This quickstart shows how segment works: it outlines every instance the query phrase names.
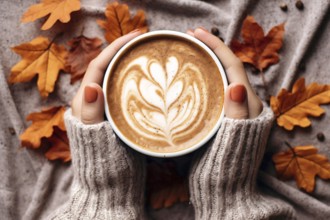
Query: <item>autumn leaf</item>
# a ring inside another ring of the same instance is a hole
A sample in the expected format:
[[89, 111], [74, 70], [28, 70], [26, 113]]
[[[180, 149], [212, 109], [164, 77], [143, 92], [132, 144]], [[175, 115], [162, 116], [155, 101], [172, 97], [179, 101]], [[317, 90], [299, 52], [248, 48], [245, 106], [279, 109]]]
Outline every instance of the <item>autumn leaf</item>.
[[97, 20], [98, 25], [105, 30], [105, 38], [110, 44], [116, 39], [136, 29], [138, 29], [144, 33], [148, 31], [148, 27], [145, 20], [145, 15], [142, 10], [138, 10], [135, 16], [132, 19], [130, 13], [128, 6], [125, 4], [120, 4], [117, 2], [111, 3], [113, 4], [108, 4], [105, 12], [106, 20]]
[[65, 128], [63, 116], [66, 109], [62, 106], [57, 107], [51, 107], [46, 109], [42, 111], [29, 114], [26, 118], [27, 121], [32, 121], [32, 124], [25, 130], [23, 134], [20, 135], [20, 139], [23, 146], [32, 148], [37, 149], [35, 148], [40, 148], [41, 144], [41, 138], [48, 138], [52, 136], [54, 132], [54, 127], [58, 127], [60, 130], [65, 131]]
[[69, 53], [66, 60], [66, 64], [67, 68], [71, 74], [71, 84], [75, 82], [83, 77], [91, 60], [93, 59], [101, 52], [102, 40], [98, 38], [89, 38], [82, 35], [74, 38], [68, 42], [68, 44], [71, 48], [70, 47]]
[[284, 152], [276, 153], [278, 154], [273, 155], [272, 159], [275, 164], [277, 175], [280, 179], [284, 180], [295, 179], [298, 187], [308, 192], [312, 192], [315, 187], [315, 176], [317, 175], [323, 179], [330, 179], [330, 164], [326, 156], [317, 153], [318, 151], [316, 147], [310, 146], [299, 146], [292, 148], [290, 145], [290, 149]]
[[239, 57], [242, 62], [251, 64], [261, 72], [262, 72], [271, 65], [279, 62], [279, 57], [278, 52], [281, 47], [283, 43], [284, 27], [284, 23], [273, 27], [265, 37], [262, 27], [254, 20], [253, 16], [247, 16], [242, 25], [241, 35], [244, 41], [242, 43], [234, 39], [231, 43], [231, 48], [235, 54]]
[[316, 83], [313, 83], [306, 87], [304, 78], [299, 78], [294, 84], [291, 92], [287, 91], [286, 89], [282, 89], [276, 97], [271, 97], [270, 104], [274, 113], [277, 118], [277, 124], [282, 127], [288, 130], [292, 130], [294, 126], [307, 127], [311, 125], [311, 121], [306, 117], [310, 116], [317, 117], [322, 115], [325, 111], [318, 105], [330, 103], [330, 85], [320, 85]]
[[55, 126], [53, 135], [49, 138], [48, 137], [47, 141], [50, 145], [50, 147], [46, 153], [45, 154], [46, 158], [50, 160], [60, 160], [64, 162], [68, 162], [71, 160], [71, 156], [70, 151], [69, 142], [66, 131], [63, 131], [56, 127]]
[[33, 5], [24, 13], [21, 19], [22, 23], [30, 22], [34, 21], [38, 19], [46, 16], [49, 15], [48, 19], [47, 20], [43, 25], [41, 29], [44, 30], [50, 29], [56, 22], [59, 19], [62, 23], [66, 23], [70, 21], [70, 15], [73, 11], [77, 11], [80, 10], [80, 0], [42, 0], [40, 4]]
[[179, 175], [173, 162], [170, 161], [165, 163], [160, 163], [152, 162], [148, 164], [147, 169], [147, 199], [149, 203], [153, 209], [167, 208], [172, 206], [176, 203], [181, 202], [185, 202], [189, 201], [189, 193], [188, 184], [185, 178]]
[[57, 46], [54, 42], [50, 42], [47, 38], [43, 37], [38, 37], [29, 42], [19, 45], [12, 48], [13, 51], [21, 56], [22, 60], [15, 65], [11, 70], [11, 73], [9, 77], [9, 83], [27, 82], [33, 79], [38, 74], [38, 80], [37, 82], [39, 91], [42, 97], [46, 98], [54, 89], [54, 85], [57, 79], [60, 70], [65, 70], [65, 61], [67, 54], [67, 50], [62, 46]]

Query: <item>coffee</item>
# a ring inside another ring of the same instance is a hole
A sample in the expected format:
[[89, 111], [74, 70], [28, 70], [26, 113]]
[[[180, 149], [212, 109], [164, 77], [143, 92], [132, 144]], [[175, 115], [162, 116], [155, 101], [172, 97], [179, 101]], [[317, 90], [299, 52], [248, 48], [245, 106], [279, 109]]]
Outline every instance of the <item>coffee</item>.
[[114, 123], [123, 136], [136, 145], [150, 151], [163, 153], [180, 151], [196, 145], [212, 131], [220, 117], [224, 99], [224, 87], [222, 78], [218, 67], [210, 55], [202, 48], [193, 42], [173, 36], [161, 35], [143, 39], [124, 51], [116, 61], [110, 73], [106, 89], [109, 111]]

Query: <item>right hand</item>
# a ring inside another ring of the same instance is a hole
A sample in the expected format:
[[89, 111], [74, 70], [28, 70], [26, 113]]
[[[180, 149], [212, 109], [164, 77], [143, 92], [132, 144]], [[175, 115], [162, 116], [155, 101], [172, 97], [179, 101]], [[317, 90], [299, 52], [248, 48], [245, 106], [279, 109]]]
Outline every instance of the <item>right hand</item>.
[[249, 81], [242, 63], [229, 48], [217, 37], [213, 35], [203, 28], [198, 28], [193, 31], [190, 29], [187, 33], [192, 36], [200, 40], [210, 47], [221, 61], [226, 71], [227, 77], [230, 84], [227, 89], [225, 96], [224, 102], [224, 106], [225, 116], [229, 118], [238, 119], [244, 119], [255, 118], [261, 113], [262, 109], [262, 104], [260, 99], [255, 93]]

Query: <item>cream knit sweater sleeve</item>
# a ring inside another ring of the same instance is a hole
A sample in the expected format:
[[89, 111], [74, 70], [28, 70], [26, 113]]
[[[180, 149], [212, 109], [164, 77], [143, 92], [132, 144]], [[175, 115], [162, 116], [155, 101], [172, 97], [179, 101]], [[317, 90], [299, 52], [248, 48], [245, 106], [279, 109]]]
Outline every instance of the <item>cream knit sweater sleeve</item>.
[[189, 182], [191, 201], [194, 207], [196, 219], [220, 219], [224, 220], [229, 219], [295, 219], [293, 208], [281, 200], [263, 194], [258, 191], [256, 180], [257, 173], [264, 153], [267, 140], [273, 121], [273, 113], [268, 107], [264, 106], [263, 112], [257, 118], [248, 120], [237, 120], [225, 118], [214, 140], [203, 150], [206, 152], [199, 152], [197, 157], [191, 170]]
[[93, 219], [144, 219], [144, 196], [145, 174], [145, 162], [143, 156], [127, 148], [117, 139], [108, 122], [104, 122], [94, 125], [85, 125], [71, 114], [71, 108], [65, 114], [65, 122], [70, 143], [72, 158], [72, 164], [74, 172], [74, 180], [70, 200], [51, 215], [47, 219], [84, 219], [88, 220]]

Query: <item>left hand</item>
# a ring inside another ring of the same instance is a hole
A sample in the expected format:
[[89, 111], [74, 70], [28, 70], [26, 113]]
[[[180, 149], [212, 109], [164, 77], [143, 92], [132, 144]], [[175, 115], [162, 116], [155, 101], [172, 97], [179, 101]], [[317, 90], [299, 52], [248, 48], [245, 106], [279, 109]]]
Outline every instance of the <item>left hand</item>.
[[95, 124], [104, 121], [104, 97], [102, 89], [100, 85], [102, 83], [105, 71], [109, 63], [118, 50], [129, 41], [143, 33], [137, 30], [132, 32], [117, 39], [103, 50], [95, 59], [91, 61], [88, 67], [79, 89], [72, 102], [72, 113], [75, 117], [79, 119], [85, 124]]

